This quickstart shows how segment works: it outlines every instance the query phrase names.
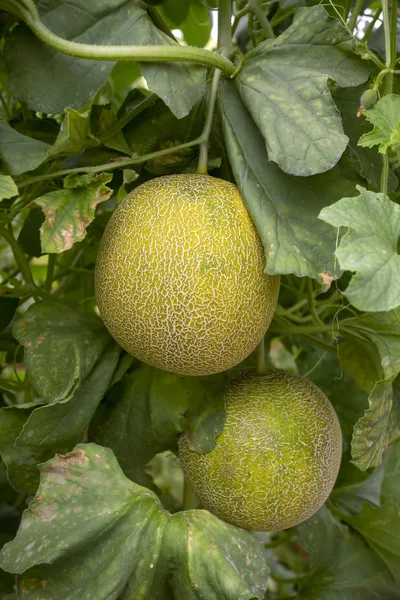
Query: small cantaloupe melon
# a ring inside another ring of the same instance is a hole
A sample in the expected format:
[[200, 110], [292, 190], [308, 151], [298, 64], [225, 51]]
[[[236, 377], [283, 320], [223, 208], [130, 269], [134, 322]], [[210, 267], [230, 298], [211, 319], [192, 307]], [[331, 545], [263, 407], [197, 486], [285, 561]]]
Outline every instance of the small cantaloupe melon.
[[341, 429], [334, 409], [322, 391], [304, 378], [281, 370], [273, 370], [264, 375], [249, 373], [230, 383], [225, 394], [226, 422], [223, 431], [217, 438], [215, 447], [211, 452], [202, 454], [191, 449], [184, 433], [179, 439], [179, 455], [186, 479], [205, 508], [227, 522], [249, 530], [262, 531], [277, 531], [295, 526], [309, 517], [322, 506], [333, 488], [341, 462], [342, 446]]
[[116, 208], [105, 231], [99, 250], [95, 276], [96, 294], [100, 313], [111, 334], [130, 354], [151, 365], [175, 373], [189, 375], [205, 375], [223, 371], [236, 365], [249, 355], [265, 334], [275, 310], [279, 288], [279, 277], [266, 275], [263, 247], [236, 186], [226, 181], [205, 175], [183, 174], [156, 178], [139, 186]]

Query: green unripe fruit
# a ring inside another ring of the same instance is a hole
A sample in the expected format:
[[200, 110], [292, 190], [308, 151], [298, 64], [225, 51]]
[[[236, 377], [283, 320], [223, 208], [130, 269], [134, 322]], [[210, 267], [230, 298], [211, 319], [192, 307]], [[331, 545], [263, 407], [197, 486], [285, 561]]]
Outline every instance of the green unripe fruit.
[[264, 375], [249, 373], [230, 383], [225, 394], [226, 422], [223, 431], [217, 438], [215, 448], [209, 453], [199, 453], [191, 449], [185, 436], [181, 436], [179, 442], [179, 455], [186, 479], [205, 508], [227, 522], [248, 530], [263, 531], [276, 531], [292, 527], [310, 517], [325, 501], [333, 488], [340, 465], [342, 449], [341, 429], [334, 409], [322, 391], [304, 378], [281, 370], [273, 370]]
[[183, 174], [156, 178], [136, 188], [114, 211], [100, 244], [95, 275], [96, 295], [101, 316], [113, 337], [132, 355], [153, 366], [175, 373], [189, 375], [205, 375], [226, 370], [241, 362], [257, 345], [267, 330], [275, 310], [279, 288], [279, 277], [266, 275], [263, 247], [236, 186], [228, 182], [207, 175]]
[[360, 106], [364, 108], [365, 109], [367, 109], [371, 107], [377, 102], [378, 98], [378, 94], [376, 89], [368, 89], [363, 92], [363, 93], [360, 98]]

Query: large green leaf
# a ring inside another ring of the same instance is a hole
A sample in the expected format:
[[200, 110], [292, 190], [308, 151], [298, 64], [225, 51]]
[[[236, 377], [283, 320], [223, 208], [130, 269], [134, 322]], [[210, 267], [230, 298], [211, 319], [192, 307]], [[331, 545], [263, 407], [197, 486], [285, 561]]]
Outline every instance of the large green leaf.
[[340, 114], [332, 100], [328, 86], [328, 77], [334, 80], [342, 87], [357, 86], [368, 79], [368, 70], [358, 57], [349, 53], [352, 37], [338, 19], [331, 18], [322, 6], [301, 8], [296, 12], [292, 25], [276, 39], [262, 43], [246, 56], [245, 63], [236, 80], [238, 88], [244, 101], [265, 139], [269, 160], [276, 162], [285, 172], [295, 175], [305, 176], [328, 171], [337, 163], [346, 147], [348, 139], [344, 134]]
[[376, 312], [390, 310], [400, 305], [400, 257], [397, 253], [397, 245], [400, 234], [400, 207], [383, 194], [371, 192], [357, 185], [360, 194], [355, 198], [343, 198], [331, 206], [324, 208], [319, 215], [320, 219], [336, 227], [347, 227], [348, 231], [342, 238], [335, 253], [342, 269], [356, 272], [344, 293], [353, 305], [360, 310]]
[[157, 453], [168, 450], [177, 451], [177, 437], [188, 427], [187, 434], [192, 445], [199, 451], [210, 451], [215, 445], [215, 438], [222, 431], [225, 420], [223, 393], [229, 378], [219, 375], [199, 378], [179, 376], [156, 369], [141, 363], [136, 369], [110, 390], [105, 401], [100, 405], [89, 431], [89, 440], [112, 448], [125, 474], [137, 483], [143, 483], [143, 467]]
[[5, 122], [0, 119], [0, 157], [2, 161], [4, 169], [8, 171], [11, 175], [18, 175], [34, 169], [42, 163], [47, 156], [50, 146], [42, 142], [19, 133]]
[[360, 537], [353, 534], [350, 529], [339, 523], [324, 506], [312, 517], [298, 527], [301, 545], [309, 555], [310, 569], [308, 577], [301, 586], [298, 598], [304, 600], [371, 600], [396, 600], [397, 589], [391, 576], [384, 564], [375, 553], [371, 551]]
[[60, 253], [69, 250], [75, 242], [85, 239], [87, 226], [93, 221], [96, 207], [100, 203], [109, 199], [113, 190], [106, 185], [112, 178], [112, 174], [104, 173], [93, 177], [88, 176], [74, 177], [72, 182], [70, 178], [64, 179], [64, 189], [52, 191], [34, 200], [41, 207], [46, 218], [40, 230], [41, 234], [41, 245], [43, 253]]
[[141, 364], [130, 374], [117, 384], [112, 387], [97, 412], [89, 431], [89, 439], [102, 445], [112, 448], [124, 473], [134, 481], [144, 483], [143, 468], [156, 453], [171, 449], [175, 451], [178, 435], [184, 430], [184, 419], [183, 414], [189, 403], [190, 385], [187, 378], [172, 374]]
[[13, 333], [17, 340], [25, 347], [25, 359], [29, 376], [34, 387], [44, 402], [49, 403], [68, 400], [73, 396], [75, 390], [87, 377], [112, 339], [98, 316], [83, 311], [75, 304], [60, 300], [53, 300], [33, 304], [14, 326]]
[[[80, 59], [62, 54], [46, 46], [23, 25], [13, 30], [6, 44], [5, 55], [9, 76], [10, 85], [15, 96], [33, 109], [48, 113], [62, 112], [67, 106], [77, 109], [85, 105], [105, 82], [115, 63]], [[142, 3], [125, 0], [97, 0], [89, 3], [85, 0], [77, 0], [73, 3], [67, 3], [62, 0], [39, 0], [37, 7], [44, 25], [60, 37], [83, 43], [117, 45], [172, 45], [176, 43], [169, 36], [157, 29], [149, 19]], [[184, 117], [205, 92], [205, 69], [194, 64], [167, 64], [159, 65], [146, 63], [141, 67], [150, 89], [160, 96], [178, 118]]]
[[63, 301], [34, 304], [15, 325], [15, 335], [24, 346], [29, 379], [47, 405], [32, 408], [30, 405], [3, 408], [0, 412], [0, 451], [7, 466], [9, 479], [17, 490], [34, 494], [38, 484], [39, 476], [37, 464], [49, 459], [57, 452], [67, 452], [83, 439], [92, 418], [112, 379], [117, 366], [120, 349], [105, 329], [98, 317], [82, 311], [73, 304]]
[[42, 467], [41, 483], [37, 494], [24, 516], [16, 538], [5, 546], [1, 554], [1, 567], [9, 572], [23, 573], [19, 580], [19, 589], [26, 599], [61, 600], [75, 597], [77, 589], [81, 599], [112, 600], [118, 598], [129, 600], [165, 599], [190, 600], [216, 597], [220, 600], [248, 600], [263, 597], [267, 581], [268, 571], [260, 544], [252, 534], [221, 522], [205, 511], [188, 511], [171, 516], [163, 509], [154, 494], [130, 481], [124, 476], [111, 450], [92, 444], [78, 445], [69, 455], [56, 457]]
[[328, 173], [307, 178], [290, 176], [284, 173], [275, 165], [269, 162], [263, 139], [236, 91], [232, 82], [224, 82], [221, 87], [220, 102], [225, 138], [229, 157], [237, 184], [264, 245], [267, 261], [267, 270], [269, 274], [288, 273], [315, 278], [325, 283], [340, 275], [340, 271], [335, 268], [333, 253], [336, 243], [336, 233], [317, 218], [322, 208], [335, 202], [345, 194], [351, 194], [355, 189], [351, 182], [343, 178], [338, 170], [334, 169]]

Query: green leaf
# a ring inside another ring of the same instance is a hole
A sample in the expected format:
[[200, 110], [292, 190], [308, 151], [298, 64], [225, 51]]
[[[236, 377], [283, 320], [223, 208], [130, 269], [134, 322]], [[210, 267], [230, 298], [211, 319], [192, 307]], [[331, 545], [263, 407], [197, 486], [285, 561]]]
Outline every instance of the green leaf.
[[[380, 189], [382, 166], [382, 158], [373, 150], [369, 148], [359, 146], [358, 142], [361, 136], [369, 130], [368, 122], [363, 118], [355, 118], [360, 104], [360, 96], [364, 90], [365, 86], [354, 88], [348, 88], [344, 89], [338, 88], [334, 90], [333, 94], [335, 102], [341, 113], [344, 130], [350, 141], [348, 146], [350, 157], [355, 168], [365, 180], [373, 186], [376, 190]], [[394, 173], [390, 168], [388, 182], [388, 191], [390, 192], [396, 189], [398, 182]]]
[[358, 514], [366, 501], [373, 506], [380, 506], [383, 479], [385, 474], [385, 463], [376, 468], [368, 478], [360, 482], [339, 487], [335, 487], [330, 496], [330, 501], [334, 504], [337, 509], [346, 514]]
[[91, 146], [95, 146], [99, 144], [98, 140], [91, 134], [90, 127], [90, 110], [86, 108], [78, 111], [71, 108], [66, 108], [64, 118], [62, 122], [60, 130], [56, 139], [49, 152], [49, 156], [53, 157], [59, 154], [72, 154], [80, 152]]
[[[1, 554], [1, 567], [10, 572], [24, 573], [19, 580], [19, 588], [26, 598], [48, 600], [55, 597], [59, 600], [74, 597], [78, 588], [81, 598], [140, 600], [151, 598], [166, 598], [181, 600], [194, 600], [199, 597], [210, 598], [218, 592], [218, 600], [248, 600], [263, 597], [268, 574], [261, 545], [253, 535], [221, 522], [205, 511], [188, 511], [171, 516], [163, 510], [155, 495], [125, 478], [111, 450], [92, 444], [80, 444], [69, 455], [57, 457], [43, 465], [40, 487], [28, 510], [24, 513], [21, 526], [15, 539], [4, 547]], [[96, 577], [87, 575], [95, 571]]]
[[346, 319], [340, 322], [340, 326], [345, 336], [345, 341], [339, 344], [338, 351], [341, 363], [346, 371], [350, 373], [363, 389], [370, 393], [368, 400], [370, 406], [363, 416], [355, 425], [352, 443], [352, 451], [353, 461], [359, 468], [364, 469], [380, 464], [384, 451], [389, 444], [400, 435], [400, 426], [399, 419], [396, 415], [400, 409], [398, 399], [393, 393], [392, 381], [400, 372], [400, 322], [394, 311], [388, 313], [366, 314], [359, 317]]
[[378, 508], [365, 504], [359, 514], [352, 516], [345, 515], [343, 518], [351, 527], [360, 533], [369, 545], [383, 561], [391, 573], [397, 585], [400, 586], [400, 573], [399, 569], [400, 559], [400, 519], [399, 504], [391, 502], [386, 502]]
[[390, 574], [381, 560], [372, 552], [361, 538], [353, 534], [350, 529], [339, 523], [324, 506], [312, 517], [298, 527], [301, 547], [309, 554], [310, 572], [305, 582], [301, 587], [298, 598], [304, 600], [355, 600], [396, 600], [396, 588]]
[[400, 321], [395, 312], [391, 311], [385, 313], [365, 314], [358, 317], [345, 319], [339, 322], [345, 336], [345, 341], [339, 344], [338, 349], [341, 364], [359, 384], [362, 388], [369, 392], [377, 381], [392, 379], [400, 373]]
[[352, 304], [360, 310], [375, 312], [388, 311], [400, 305], [400, 257], [397, 253], [397, 245], [400, 234], [400, 207], [383, 194], [368, 191], [360, 186], [356, 187], [361, 194], [355, 198], [343, 198], [331, 206], [324, 208], [320, 213], [319, 218], [335, 227], [347, 227], [348, 231], [341, 239], [339, 246], [335, 252], [341, 268], [356, 272], [344, 293]]
[[14, 326], [13, 334], [25, 349], [25, 359], [30, 379], [40, 397], [47, 403], [51, 403], [69, 400], [73, 395], [78, 385], [82, 383], [91, 371], [112, 339], [106, 330], [100, 318], [95, 315], [83, 312], [77, 305], [60, 300], [53, 300], [33, 304]]
[[267, 260], [267, 272], [271, 274], [286, 273], [293, 273], [298, 276], [308, 276], [327, 283], [334, 277], [338, 277], [341, 273], [335, 267], [333, 253], [336, 243], [336, 233], [317, 218], [322, 207], [331, 204], [345, 194], [352, 194], [355, 185], [342, 177], [336, 168], [325, 174], [306, 178], [287, 175], [268, 160], [263, 139], [240, 99], [231, 82], [224, 82], [221, 87], [220, 100], [225, 139], [229, 157], [238, 187], [263, 243]]
[[111, 174], [104, 173], [95, 176], [88, 181], [84, 180], [85, 184], [78, 187], [71, 188], [67, 181], [63, 190], [55, 190], [35, 199], [35, 203], [41, 207], [46, 218], [40, 230], [42, 251], [46, 253], [60, 253], [70, 249], [74, 243], [83, 240], [86, 235], [86, 228], [93, 221], [96, 205], [109, 199], [113, 190], [105, 185], [113, 178]]
[[196, 393], [192, 394], [189, 399], [189, 407], [186, 414], [187, 420], [187, 429], [185, 434], [192, 449], [202, 453], [209, 452], [215, 448], [216, 438], [223, 430], [226, 418], [224, 394], [230, 378], [226, 373], [207, 377], [202, 377], [196, 387]]
[[382, 487], [382, 498], [385, 500], [393, 501], [400, 505], [400, 442], [396, 442], [389, 451], [389, 456], [386, 465]]
[[372, 467], [377, 466], [381, 463], [383, 454], [389, 444], [400, 435], [400, 424], [396, 423], [394, 432], [392, 428], [392, 422], [393, 411], [398, 412], [397, 399], [393, 400], [393, 388], [391, 382], [383, 381], [385, 382], [377, 382], [373, 388], [368, 398], [370, 407], [356, 424], [352, 441], [352, 462], [362, 470]]
[[50, 148], [47, 144], [19, 133], [5, 122], [0, 119], [0, 156], [4, 168], [12, 175], [18, 175], [34, 169], [40, 165], [46, 157]]
[[[18, 195], [18, 189], [12, 177], [5, 175], [0, 175], [0, 201], [4, 199], [8, 199]], [[1, 127], [1, 121], [0, 124]]]
[[14, 443], [20, 434], [25, 423], [34, 408], [29, 406], [25, 408], [9, 407], [5, 407], [0, 410], [0, 452], [2, 459], [7, 467], [7, 473], [9, 481], [14, 488], [19, 491], [24, 490], [28, 490], [34, 493], [36, 489], [39, 472], [36, 465], [41, 461], [42, 457], [40, 451], [34, 452], [30, 449], [21, 445], [17, 448]]
[[162, 371], [141, 363], [137, 368], [109, 391], [104, 402], [100, 406], [94, 418], [89, 431], [89, 439], [102, 445], [112, 448], [124, 473], [134, 481], [142, 484], [148, 481], [143, 475], [143, 468], [155, 454], [168, 450], [176, 450], [178, 435], [184, 430], [184, 419], [183, 414], [188, 405], [192, 385], [190, 379]]
[[269, 160], [276, 162], [285, 172], [295, 175], [306, 176], [330, 170], [338, 161], [347, 145], [348, 139], [343, 132], [341, 117], [331, 98], [328, 86], [328, 77], [334, 80], [342, 87], [357, 86], [368, 79], [368, 70], [358, 57], [349, 53], [352, 43], [350, 35], [338, 19], [332, 19], [321, 5], [308, 8], [299, 8], [290, 27], [276, 39], [262, 43], [246, 56], [244, 65], [235, 81], [247, 107], [265, 139]]
[[209, 16], [208, 10], [203, 6], [199, 0], [191, 0], [189, 6], [189, 12], [187, 17], [179, 26], [183, 33], [185, 41], [189, 45], [200, 47], [204, 47], [209, 40], [212, 27]]
[[92, 418], [109, 385], [117, 364], [120, 350], [118, 346], [111, 342], [101, 355], [90, 373], [77, 389], [70, 400], [36, 408], [32, 413], [28, 415], [11, 449], [8, 457], [4, 455], [4, 459], [7, 464], [9, 477], [14, 487], [20, 491], [32, 494], [36, 491], [39, 481], [39, 471], [36, 465], [54, 456], [55, 452], [64, 453], [70, 450], [84, 438]]
[[168, 450], [177, 451], [178, 436], [187, 428], [187, 435], [194, 449], [204, 452], [214, 449], [216, 436], [222, 431], [225, 421], [224, 400], [223, 395], [229, 378], [224, 375], [197, 378], [180, 376], [162, 371], [141, 363], [137, 368], [109, 391], [105, 401], [100, 406], [91, 425], [89, 439], [104, 446], [111, 447], [126, 475], [140, 484], [149, 483], [143, 473], [143, 468], [155, 454]]
[[378, 145], [378, 152], [384, 154], [390, 149], [397, 151], [400, 149], [400, 95], [388, 94], [379, 100], [373, 107], [368, 110], [363, 111], [363, 114], [370, 123], [374, 126], [373, 130], [361, 136], [358, 145], [369, 148]]
[[[13, 30], [7, 41], [5, 55], [11, 89], [16, 98], [26, 103], [31, 109], [49, 113], [61, 113], [66, 106], [78, 109], [86, 104], [89, 99], [94, 97], [104, 83], [116, 63], [111, 61], [97, 61], [74, 58], [60, 53], [45, 45], [24, 26], [21, 25]], [[56, 34], [66, 39], [84, 43], [115, 45], [176, 45], [175, 41], [157, 28], [149, 19], [142, 3], [123, 0], [99, 0], [88, 4], [86, 0], [77, 0], [73, 3], [66, 3], [62, 0], [40, 0], [36, 5], [44, 25]], [[160, 96], [178, 118], [185, 116], [205, 92], [205, 69], [195, 64], [178, 64], [168, 63], [163, 65], [143, 63], [141, 69], [150, 89]]]

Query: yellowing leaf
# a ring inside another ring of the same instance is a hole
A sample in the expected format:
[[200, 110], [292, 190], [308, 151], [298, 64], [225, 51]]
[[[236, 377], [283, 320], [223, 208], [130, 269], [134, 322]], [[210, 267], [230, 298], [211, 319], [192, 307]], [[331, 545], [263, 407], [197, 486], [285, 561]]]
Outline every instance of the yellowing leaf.
[[46, 218], [40, 230], [42, 249], [43, 253], [59, 253], [64, 252], [72, 247], [74, 243], [83, 240], [86, 235], [86, 228], [93, 221], [96, 205], [109, 199], [112, 193], [111, 189], [105, 185], [113, 178], [111, 174], [101, 174], [94, 177], [87, 185], [83, 186], [53, 191], [46, 194], [34, 201], [42, 208]]

